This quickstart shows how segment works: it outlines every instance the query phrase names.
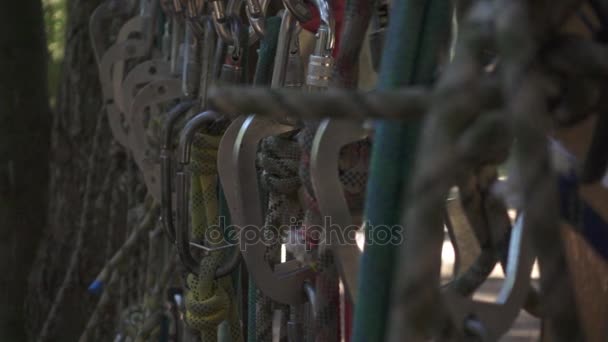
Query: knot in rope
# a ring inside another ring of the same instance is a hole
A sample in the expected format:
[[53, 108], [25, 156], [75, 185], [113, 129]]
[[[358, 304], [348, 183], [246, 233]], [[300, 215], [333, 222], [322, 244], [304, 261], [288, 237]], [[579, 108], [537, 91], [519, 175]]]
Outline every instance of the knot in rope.
[[[230, 307], [231, 303], [228, 293], [223, 287], [212, 281], [205, 281], [193, 274], [189, 274], [187, 280], [189, 290], [185, 297], [186, 310], [186, 320], [189, 326], [194, 329], [203, 332], [216, 330], [218, 325], [229, 318]], [[206, 267], [213, 266], [209, 262], [205, 262], [206, 258], [202, 262], [207, 263]], [[213, 271], [216, 269], [212, 267]]]
[[[188, 291], [185, 296], [186, 310], [186, 320], [189, 326], [201, 332], [202, 341], [217, 341], [218, 325], [224, 321], [229, 320], [232, 337], [237, 338], [240, 333], [236, 304], [230, 297], [234, 295], [230, 277], [215, 280], [215, 272], [221, 264], [224, 258], [224, 252], [216, 251], [202, 257], [200, 263], [198, 275], [189, 274], [187, 278]], [[194, 240], [211, 247], [216, 247], [222, 244], [223, 233], [219, 218], [217, 163], [217, 156], [221, 135], [199, 134], [195, 136], [192, 148], [192, 160], [190, 165], [191, 177], [190, 205], [191, 209], [191, 235]]]
[[293, 134], [271, 136], [262, 141], [258, 158], [258, 166], [262, 171], [261, 181], [268, 194], [268, 208], [265, 221], [264, 234], [266, 239], [266, 234], [274, 240], [268, 242], [266, 253], [266, 260], [275, 263], [280, 261], [280, 234], [272, 234], [288, 225], [294, 225], [302, 214], [298, 198], [298, 191], [301, 185], [298, 173], [300, 150], [298, 143], [293, 138]]
[[272, 136], [262, 140], [260, 151], [258, 155], [258, 165], [262, 170], [262, 184], [268, 192], [284, 194], [291, 194], [298, 191], [301, 184], [298, 173], [300, 154], [300, 149], [296, 141], [284, 136]]

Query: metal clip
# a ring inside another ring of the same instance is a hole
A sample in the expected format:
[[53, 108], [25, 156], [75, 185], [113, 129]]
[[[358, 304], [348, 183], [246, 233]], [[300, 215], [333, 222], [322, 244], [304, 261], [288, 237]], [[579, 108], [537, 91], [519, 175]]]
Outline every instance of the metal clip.
[[[207, 253], [218, 251], [234, 246], [232, 245], [226, 245], [212, 248], [190, 241], [188, 230], [188, 193], [187, 189], [188, 179], [188, 174], [184, 171], [191, 159], [191, 149], [193, 140], [196, 132], [203, 130], [213, 124], [222, 119], [221, 115], [215, 112], [207, 111], [196, 116], [189, 121], [184, 128], [180, 136], [179, 150], [179, 154], [176, 177], [176, 216], [177, 222], [176, 239], [178, 252], [181, 260], [184, 265], [191, 273], [198, 274], [199, 263], [191, 253], [190, 247], [198, 248], [203, 250]], [[227, 263], [230, 267], [222, 267], [217, 270], [215, 276], [219, 278], [229, 274], [233, 269], [235, 265], [232, 264], [233, 257]]]
[[328, 87], [333, 69], [334, 61], [331, 55], [335, 44], [335, 33], [334, 29], [335, 23], [328, 2], [324, 0], [317, 0], [313, 3], [318, 7], [321, 19], [321, 23], [317, 32], [317, 39], [314, 53], [310, 56], [307, 77], [307, 85], [312, 89], [323, 89]]
[[289, 43], [289, 48], [286, 65], [284, 84], [284, 88], [300, 88], [305, 84], [304, 67], [301, 54], [300, 53], [299, 40], [298, 35], [298, 31], [297, 29], [293, 31], [291, 39]]
[[[193, 109], [199, 109], [206, 106], [206, 93], [207, 85], [210, 80], [211, 55], [213, 55], [213, 49], [215, 41], [215, 33], [210, 20], [206, 21], [203, 44], [206, 48], [201, 57], [201, 62], [202, 74], [200, 78], [199, 101], [190, 100], [182, 101], [169, 112], [164, 124], [162, 137], [160, 158], [161, 162], [161, 210], [164, 227], [170, 240], [175, 244], [177, 237], [176, 230], [173, 224], [173, 191], [172, 187], [174, 171], [173, 160], [173, 131], [176, 124], [181, 119]], [[196, 104], [200, 107], [195, 108]]]
[[470, 298], [462, 296], [454, 291], [446, 291], [443, 295], [446, 304], [449, 309], [454, 326], [462, 330], [473, 330], [469, 332], [480, 336], [485, 341], [496, 341], [501, 336], [508, 331], [519, 314], [528, 294], [530, 287], [530, 276], [535, 257], [533, 253], [528, 228], [523, 213], [517, 219], [513, 228], [508, 253], [509, 257], [504, 284], [500, 291], [496, 302], [492, 303], [476, 301]]
[[[325, 45], [321, 45], [318, 47], [324, 47], [325, 52], [330, 52], [334, 49], [335, 45], [335, 20], [328, 0], [314, 0], [313, 3], [318, 9], [321, 23], [319, 29], [317, 33], [317, 39]], [[320, 54], [321, 50], [316, 52]]]
[[271, 84], [271, 88], [277, 88], [281, 87], [285, 84], [287, 64], [286, 63], [289, 53], [290, 41], [294, 35], [296, 24], [293, 16], [290, 11], [284, 11], [282, 16], [277, 46], [277, 50], [275, 56], [275, 61], [273, 69]]
[[[234, 24], [240, 24], [240, 14], [243, 7], [243, 0], [229, 0], [229, 1], [226, 7], [221, 0], [211, 0], [210, 2], [212, 6], [212, 19], [217, 32], [221, 39], [228, 45], [234, 45], [238, 43], [236, 37], [240, 37], [240, 26], [235, 37]], [[249, 45], [254, 44], [260, 37], [256, 30], [263, 30], [264, 15], [259, 17], [256, 23], [249, 27], [248, 33], [249, 37], [248, 41]], [[268, 4], [262, 3], [263, 14]], [[270, 0], [262, 0], [267, 2]]]
[[231, 84], [238, 84], [242, 82], [243, 78], [242, 53], [244, 53], [234, 46], [229, 46], [220, 72], [219, 83], [224, 85]]
[[[242, 229], [249, 227], [262, 227], [264, 222], [260, 200], [258, 179], [256, 166], [257, 148], [260, 141], [266, 137], [283, 133], [294, 130], [294, 126], [284, 125], [252, 116], [248, 117], [241, 116], [234, 120], [222, 138], [218, 154], [218, 168], [220, 179], [230, 211], [233, 224]], [[303, 267], [295, 260], [272, 266], [265, 261], [266, 246], [261, 239], [257, 239], [251, 244], [246, 240], [241, 238], [240, 242], [243, 255], [250, 273], [260, 290], [276, 301], [287, 304], [297, 305], [305, 302], [306, 298], [303, 288], [304, 281], [312, 276], [312, 270], [308, 267]], [[282, 18], [280, 35], [276, 54], [274, 70], [271, 87], [280, 87], [284, 79], [285, 65], [286, 58], [289, 48], [289, 41], [295, 22], [289, 11], [285, 11]], [[246, 236], [246, 232], [241, 231], [240, 236]]]
[[225, 42], [229, 44], [233, 43], [229, 25], [229, 20], [226, 14], [226, 9], [223, 0], [211, 0], [210, 2], [212, 10], [212, 19], [217, 33], [221, 39]]
[[340, 276], [344, 283], [346, 291], [354, 304], [357, 298], [357, 283], [359, 267], [359, 261], [361, 253], [355, 241], [345, 241], [349, 235], [337, 230], [352, 227], [354, 223], [344, 195], [343, 186], [339, 177], [339, 170], [340, 150], [346, 145], [362, 139], [366, 136], [366, 131], [361, 124], [357, 122], [332, 119], [326, 119], [321, 122], [314, 137], [311, 153], [310, 174], [320, 213], [325, 217], [331, 217], [332, 223], [329, 227], [325, 227], [326, 237], [344, 237], [344, 241], [338, 241], [329, 245], [334, 256], [336, 256]]
[[160, 156], [161, 166], [161, 219], [166, 233], [169, 239], [172, 243], [176, 243], [177, 239], [176, 229], [174, 225], [173, 210], [173, 196], [172, 183], [173, 167], [172, 163], [173, 157], [172, 149], [173, 139], [173, 130], [178, 120], [194, 107], [196, 101], [181, 102], [168, 113], [167, 118], [163, 127], [163, 131]]
[[284, 5], [295, 19], [299, 22], [304, 23], [310, 21], [313, 17], [311, 12], [309, 8], [303, 0], [283, 0]]
[[205, 0], [187, 0], [185, 4], [185, 9], [184, 13], [189, 26], [197, 38], [201, 38], [204, 33], [204, 21], [203, 16], [205, 8]]
[[[233, 217], [233, 223], [242, 228], [253, 228], [255, 233], [259, 232], [264, 223], [260, 201], [260, 197], [256, 163], [258, 144], [266, 137], [293, 131], [294, 127], [276, 123], [254, 116], [250, 116], [245, 120], [233, 145], [233, 165], [235, 178], [226, 179], [227, 174], [223, 174], [222, 184], [231, 188], [232, 199], [237, 206], [237, 217]], [[271, 267], [265, 260], [266, 247], [259, 234], [253, 234], [257, 236], [251, 241], [241, 239], [241, 249], [249, 271], [260, 290], [277, 302], [293, 305], [302, 304], [307, 300], [302, 290], [304, 281], [312, 276], [312, 270], [307, 266], [301, 266], [297, 260], [290, 261]], [[241, 237], [247, 236], [247, 232], [241, 232]]]
[[[146, 124], [152, 118], [160, 118], [159, 106], [168, 102], [190, 97], [197, 91], [200, 69], [194, 66], [199, 64], [199, 58], [191, 58], [191, 52], [185, 51], [184, 56], [182, 79], [167, 78], [152, 82], [144, 87], [133, 101], [131, 112], [131, 132], [129, 144], [135, 160], [144, 176], [144, 180], [149, 191], [157, 201], [162, 201], [161, 185], [158, 178], [162, 179], [159, 161], [152, 156], [158, 156], [158, 150], [152, 147], [146, 134]], [[192, 30], [188, 25], [185, 34], [185, 49], [189, 50], [194, 49], [190, 46]]]
[[159, 106], [168, 102], [178, 100], [183, 96], [182, 92], [181, 81], [177, 79], [167, 79], [148, 83], [138, 94], [134, 100], [130, 111], [131, 115], [129, 145], [135, 161], [139, 168], [142, 172], [146, 186], [151, 195], [159, 202], [162, 200], [161, 193], [160, 175], [161, 173], [158, 157], [158, 150], [154, 149], [149, 142], [148, 135], [146, 131], [151, 118], [158, 118], [161, 114]]
[[246, 6], [245, 8], [247, 17], [251, 27], [258, 36], [259, 37], [263, 37], [265, 33], [265, 17], [268, 6], [270, 2], [269, 0], [262, 0], [262, 3], [258, 0], [246, 0]]

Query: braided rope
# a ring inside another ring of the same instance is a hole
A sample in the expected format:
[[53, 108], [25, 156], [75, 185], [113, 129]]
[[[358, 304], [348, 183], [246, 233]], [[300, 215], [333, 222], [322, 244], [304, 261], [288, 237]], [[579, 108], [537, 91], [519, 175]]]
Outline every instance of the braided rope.
[[[229, 276], [216, 280], [214, 275], [224, 258], [224, 251], [210, 253], [202, 258], [198, 275], [189, 274], [186, 281], [188, 290], [185, 297], [186, 307], [186, 321], [190, 327], [200, 332], [201, 341], [218, 341], [218, 327], [224, 320], [229, 322], [232, 341], [238, 341], [242, 339], [236, 300], [234, 301], [234, 292], [232, 280]], [[217, 151], [221, 136], [197, 134], [192, 148], [192, 163], [190, 169], [192, 175], [191, 184], [191, 234], [194, 241], [203, 242], [211, 247], [220, 245], [223, 240], [223, 235], [220, 225], [218, 209]]]
[[[292, 225], [302, 219], [302, 213], [299, 202], [298, 193], [300, 186], [300, 180], [298, 176], [298, 165], [300, 157], [300, 152], [298, 144], [293, 138], [293, 134], [289, 134], [265, 138], [261, 143], [257, 161], [259, 167], [261, 171], [261, 183], [264, 189], [268, 194], [268, 202], [262, 235], [268, 242], [265, 258], [265, 262], [272, 264], [280, 263], [281, 238], [285, 233], [284, 229], [286, 225]], [[272, 341], [272, 324], [274, 310], [278, 309], [286, 312], [286, 307], [275, 303], [258, 290], [256, 294], [256, 341]]]
[[[293, 89], [271, 89], [259, 87], [216, 87], [210, 89], [209, 98], [212, 106], [222, 113], [239, 114], [253, 113], [277, 119], [284, 119], [285, 117], [296, 118], [303, 120], [315, 120], [325, 118], [338, 118], [362, 120], [370, 118], [386, 119], [415, 120], [421, 118], [429, 104], [427, 91], [423, 87], [398, 90], [390, 90], [379, 92], [366, 92], [343, 89], [330, 88], [323, 92], [304, 93]], [[488, 92], [498, 91], [489, 87]]]
[[[248, 285], [248, 342], [265, 341], [270, 341], [272, 337], [272, 300], [257, 289], [255, 282], [250, 277]], [[272, 75], [277, 47], [281, 18], [276, 16], [265, 19], [266, 32], [260, 43], [259, 55], [254, 78], [254, 85], [265, 85], [271, 82]]]

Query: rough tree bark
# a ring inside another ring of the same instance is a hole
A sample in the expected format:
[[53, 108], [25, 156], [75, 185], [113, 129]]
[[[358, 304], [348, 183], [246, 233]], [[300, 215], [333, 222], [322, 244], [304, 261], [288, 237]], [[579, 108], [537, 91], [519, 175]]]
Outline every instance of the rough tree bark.
[[141, 200], [141, 196], [134, 196], [133, 169], [123, 150], [119, 148], [112, 137], [102, 105], [97, 68], [89, 37], [88, 24], [90, 15], [102, 0], [69, 0], [68, 5], [68, 18], [66, 34], [66, 47], [56, 111], [52, 125], [48, 221], [29, 281], [29, 293], [27, 302], [28, 330], [30, 337], [42, 341], [77, 341], [99, 298], [88, 293], [87, 288], [120, 241], [125, 239], [128, 208]]
[[21, 0], [17, 1], [0, 1], [0, 274], [0, 341], [25, 341], [24, 318], [24, 301], [26, 293], [27, 276], [33, 261], [37, 244], [45, 222], [48, 169], [48, 142], [51, 117], [48, 104], [46, 46], [41, 0]]

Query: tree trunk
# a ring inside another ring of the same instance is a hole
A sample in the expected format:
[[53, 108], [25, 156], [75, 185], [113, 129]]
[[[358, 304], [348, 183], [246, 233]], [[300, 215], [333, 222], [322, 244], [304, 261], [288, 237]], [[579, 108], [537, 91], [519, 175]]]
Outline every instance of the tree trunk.
[[87, 292], [87, 288], [116, 247], [118, 242], [125, 239], [128, 208], [141, 202], [141, 196], [135, 196], [135, 189], [138, 183], [132, 163], [113, 139], [101, 103], [102, 99], [96, 63], [88, 31], [90, 15], [102, 0], [70, 0], [68, 5], [65, 55], [57, 101], [57, 107], [52, 126], [48, 221], [29, 282], [29, 294], [27, 304], [30, 337], [35, 337], [40, 341], [77, 341], [97, 303], [98, 298]]
[[0, 1], [0, 273], [0, 341], [25, 341], [24, 304], [28, 275], [45, 221], [48, 174], [48, 144], [51, 117], [48, 104], [46, 43], [41, 0], [21, 0], [17, 1]]

